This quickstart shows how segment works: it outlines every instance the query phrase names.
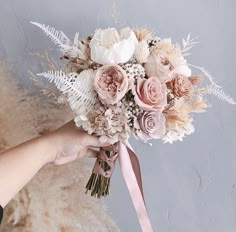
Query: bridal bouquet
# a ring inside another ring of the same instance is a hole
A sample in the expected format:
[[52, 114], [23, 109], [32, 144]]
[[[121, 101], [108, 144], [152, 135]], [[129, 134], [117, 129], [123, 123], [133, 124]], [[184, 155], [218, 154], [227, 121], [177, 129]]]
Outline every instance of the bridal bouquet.
[[[89, 192], [94, 196], [100, 197], [108, 194], [110, 179], [116, 159], [120, 160], [122, 170], [133, 199], [136, 193], [132, 193], [132, 185], [138, 182], [139, 192], [139, 203], [142, 199], [142, 189], [134, 162], [134, 153], [127, 141], [131, 135], [146, 143], [149, 139], [161, 139], [165, 142], [172, 142], [180, 140], [194, 132], [193, 119], [193, 113], [203, 112], [207, 108], [207, 104], [203, 97], [207, 94], [212, 94], [234, 105], [234, 100], [223, 91], [213, 80], [210, 74], [203, 68], [189, 64], [185, 58], [189, 55], [189, 51], [197, 42], [189, 36], [183, 41], [182, 45], [173, 43], [170, 38], [162, 39], [156, 36], [145, 28], [136, 28], [132, 29], [128, 27], [119, 30], [112, 28], [96, 30], [94, 34], [81, 39], [79, 37], [79, 33], [76, 33], [73, 42], [62, 32], [38, 23], [32, 22], [46, 33], [54, 43], [58, 45], [62, 53], [62, 59], [66, 60], [65, 65], [61, 70], [52, 70], [39, 74], [55, 84], [62, 93], [61, 99], [68, 102], [74, 114], [74, 119], [76, 126], [81, 127], [90, 134], [98, 135], [102, 142], [107, 142], [113, 144], [113, 149], [101, 149], [91, 176], [86, 187]], [[133, 200], [136, 210], [142, 214], [145, 219], [139, 218], [143, 231], [151, 231], [144, 205], [142, 206]], [[209, 84], [203, 85], [203, 76], [191, 73], [191, 67], [200, 70], [207, 77]], [[127, 177], [130, 167], [134, 172], [137, 178]], [[125, 170], [128, 163], [132, 164]]]

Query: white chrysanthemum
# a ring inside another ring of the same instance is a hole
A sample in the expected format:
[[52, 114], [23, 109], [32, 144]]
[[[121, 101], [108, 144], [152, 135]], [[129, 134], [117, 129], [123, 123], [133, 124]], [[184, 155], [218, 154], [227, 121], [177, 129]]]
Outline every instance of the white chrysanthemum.
[[138, 62], [142, 64], [143, 63], [147, 62], [148, 58], [150, 54], [150, 52], [148, 44], [146, 41], [142, 40], [143, 41], [140, 41], [136, 47], [135, 51], [134, 56], [137, 61]]
[[131, 59], [134, 54], [136, 46], [139, 43], [134, 33], [129, 27], [121, 29], [119, 32], [114, 28], [109, 28], [104, 30], [98, 29], [95, 33], [90, 43], [91, 55], [91, 59], [95, 62], [103, 65], [114, 64], [125, 63]]
[[131, 130], [129, 125], [128, 116], [128, 110], [123, 107], [121, 103], [116, 104], [118, 105], [110, 106], [108, 109], [103, 106], [99, 104], [95, 105], [94, 110], [89, 112], [87, 115], [78, 115], [75, 119], [76, 124], [78, 127], [82, 126], [84, 130], [90, 134], [94, 134], [100, 136], [101, 142], [108, 142], [112, 144], [118, 141], [123, 141], [128, 139], [131, 133]]

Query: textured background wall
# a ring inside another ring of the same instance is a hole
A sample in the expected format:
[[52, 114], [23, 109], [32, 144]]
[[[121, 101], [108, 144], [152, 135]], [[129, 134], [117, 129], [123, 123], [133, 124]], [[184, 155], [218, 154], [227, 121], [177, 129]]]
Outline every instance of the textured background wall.
[[[131, 141], [138, 153], [141, 162], [147, 207], [154, 227], [154, 231], [167, 232], [236, 232], [236, 175], [235, 108], [214, 98], [208, 98], [212, 106], [205, 114], [196, 115], [195, 120], [196, 132], [183, 141], [172, 145], [163, 145], [161, 141], [154, 142], [152, 147], [148, 147], [136, 141]], [[117, 0], [118, 17], [121, 24], [133, 26], [138, 25], [147, 25], [161, 37], [172, 37], [174, 41], [179, 41], [190, 32], [195, 36], [200, 36], [200, 44], [192, 50], [193, 55], [189, 58], [191, 63], [205, 66], [217, 78], [220, 85], [224, 86], [225, 90], [236, 98], [235, 89], [236, 85], [234, 68], [236, 67], [235, 50], [236, 35], [235, 30], [236, 15], [236, 0], [167, 0], [163, 1], [155, 0], [138, 1], [134, 0]], [[32, 87], [32, 82], [26, 72], [30, 69], [36, 72], [42, 71], [40, 66], [30, 53], [34, 51], [45, 50], [48, 46], [53, 47], [49, 40], [36, 28], [29, 23], [30, 20], [52, 25], [72, 37], [77, 30], [83, 35], [92, 33], [95, 28], [113, 26], [114, 22], [111, 16], [113, 13], [111, 0], [69, 0], [65, 1], [47, 0], [34, 1], [30, 0], [0, 0], [0, 55], [13, 65], [14, 71], [24, 87]], [[112, 190], [112, 195], [106, 200], [114, 217], [122, 231], [140, 231], [136, 217], [130, 199], [120, 172], [117, 166], [113, 179]], [[60, 54], [55, 50], [53, 54], [56, 58]]]

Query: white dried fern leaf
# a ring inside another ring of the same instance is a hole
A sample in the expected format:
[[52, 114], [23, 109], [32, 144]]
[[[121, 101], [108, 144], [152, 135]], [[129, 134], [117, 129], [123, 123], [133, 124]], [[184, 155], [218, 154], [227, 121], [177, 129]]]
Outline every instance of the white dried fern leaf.
[[207, 70], [203, 67], [198, 66], [191, 64], [188, 63], [188, 65], [199, 70], [206, 76], [213, 86], [218, 87], [216, 88], [221, 88], [221, 86], [217, 85], [215, 81], [214, 80], [213, 76], [210, 74], [208, 70]]
[[183, 56], [185, 56], [185, 57], [190, 55], [189, 50], [195, 46], [195, 45], [199, 43], [200, 42], [195, 41], [199, 38], [197, 37], [196, 37], [192, 39], [191, 37], [191, 33], [189, 33], [186, 39], [183, 39], [182, 44], [182, 49], [181, 51]]
[[84, 60], [87, 60], [87, 57], [85, 53], [85, 47], [81, 42], [79, 39], [79, 35], [78, 31], [75, 35], [74, 39], [74, 43], [72, 43], [68, 37], [61, 31], [59, 31], [52, 27], [41, 24], [37, 22], [30, 22], [40, 28], [56, 45], [58, 45], [62, 53], [67, 55], [73, 58], [77, 57]]
[[211, 86], [207, 86], [206, 91], [207, 94], [213, 95], [217, 97], [221, 100], [228, 102], [230, 104], [236, 104], [236, 103], [233, 98], [223, 91], [223, 89], [218, 87], [214, 85], [209, 85]]
[[76, 32], [74, 38], [74, 45], [75, 47], [79, 47], [79, 41], [80, 43], [79, 36], [79, 32]]
[[93, 70], [85, 70], [79, 74], [75, 73], [71, 73], [67, 75], [62, 71], [50, 71], [46, 73], [41, 73], [36, 75], [42, 76], [46, 78], [51, 82], [55, 82], [54, 83], [59, 90], [64, 94], [65, 94], [70, 106], [74, 113], [81, 114], [85, 114], [91, 110], [92, 110], [94, 105], [97, 101], [97, 95], [93, 88], [94, 72]]
[[71, 48], [71, 42], [69, 38], [61, 31], [59, 31], [52, 27], [48, 26], [45, 25], [37, 22], [30, 22], [40, 28], [55, 44], [59, 46], [61, 51], [64, 53], [67, 51], [65, 50]]

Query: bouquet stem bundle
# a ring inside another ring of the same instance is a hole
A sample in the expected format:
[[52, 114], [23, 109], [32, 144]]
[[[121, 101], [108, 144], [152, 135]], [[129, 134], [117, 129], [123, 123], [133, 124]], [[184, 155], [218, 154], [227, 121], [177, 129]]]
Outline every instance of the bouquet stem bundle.
[[111, 176], [113, 172], [115, 164], [116, 161], [118, 156], [116, 151], [113, 149], [114, 150], [109, 150], [106, 148], [101, 148], [99, 152], [99, 154], [95, 164], [91, 175], [87, 183], [86, 188], [86, 192], [87, 194], [90, 190], [91, 192], [91, 196], [99, 198], [103, 196], [104, 197], [108, 195], [109, 195], [110, 186], [110, 182]]

